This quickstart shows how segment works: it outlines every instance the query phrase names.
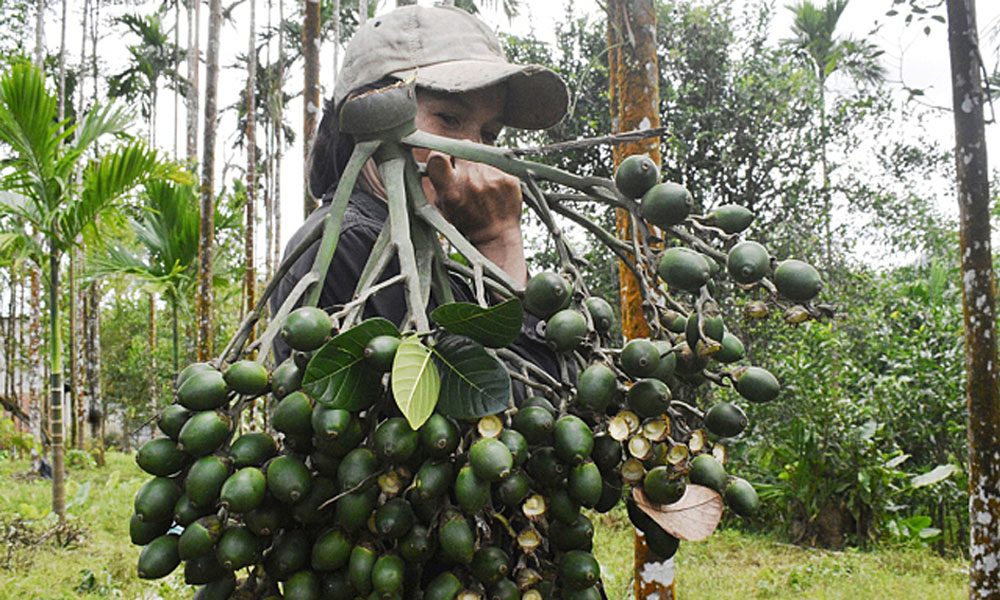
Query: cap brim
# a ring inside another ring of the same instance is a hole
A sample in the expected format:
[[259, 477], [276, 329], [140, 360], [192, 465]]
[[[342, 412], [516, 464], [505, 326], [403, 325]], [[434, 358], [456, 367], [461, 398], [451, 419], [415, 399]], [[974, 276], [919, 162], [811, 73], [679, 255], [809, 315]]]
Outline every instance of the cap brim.
[[507, 97], [503, 120], [504, 124], [515, 128], [536, 130], [551, 127], [560, 121], [566, 113], [568, 102], [568, 92], [562, 79], [553, 71], [540, 65], [516, 65], [499, 62], [476, 60], [449, 61], [449, 62], [396, 72], [391, 76], [404, 80], [414, 77], [417, 86], [443, 92], [458, 93], [479, 89], [502, 83], [507, 83]]

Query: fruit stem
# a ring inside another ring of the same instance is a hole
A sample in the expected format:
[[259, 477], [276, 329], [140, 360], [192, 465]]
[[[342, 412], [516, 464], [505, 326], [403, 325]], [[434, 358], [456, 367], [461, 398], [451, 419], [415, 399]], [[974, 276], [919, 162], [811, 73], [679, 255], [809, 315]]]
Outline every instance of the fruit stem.
[[330, 264], [332, 261], [339, 238], [343, 219], [358, 176], [364, 164], [382, 145], [381, 141], [373, 140], [358, 143], [355, 147], [341, 177], [332, 200], [330, 210], [324, 219], [323, 237], [314, 261], [311, 272], [317, 274], [319, 284], [313, 287], [303, 301], [303, 306], [317, 306]]
[[404, 176], [405, 162], [412, 159], [409, 151], [395, 143], [387, 143], [381, 147], [377, 158], [378, 166], [388, 197], [389, 215], [392, 243], [396, 248], [401, 273], [404, 278], [405, 295], [408, 312], [405, 322], [414, 321], [417, 331], [428, 331], [430, 326], [420, 292], [419, 278], [421, 274], [418, 268], [414, 247], [410, 235], [410, 227]]

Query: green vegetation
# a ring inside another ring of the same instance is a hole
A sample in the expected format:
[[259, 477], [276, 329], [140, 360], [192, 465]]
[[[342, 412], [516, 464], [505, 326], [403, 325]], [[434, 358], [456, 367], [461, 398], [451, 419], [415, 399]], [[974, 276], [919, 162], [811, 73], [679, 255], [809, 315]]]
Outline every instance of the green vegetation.
[[[0, 478], [4, 483], [0, 499], [4, 536], [0, 560], [0, 600], [53, 600], [65, 598], [141, 597], [158, 594], [165, 600], [189, 599], [192, 590], [183, 584], [180, 570], [164, 579], [151, 582], [137, 579], [134, 570], [141, 549], [128, 543], [127, 528], [131, 507], [120, 498], [130, 498], [148, 477], [134, 464], [133, 456], [110, 451], [106, 456], [109, 465], [101, 470], [92, 466], [70, 470], [67, 480], [67, 528], [60, 539], [72, 538], [68, 545], [60, 548], [58, 533], [36, 544], [37, 538], [56, 524], [49, 511], [50, 489], [47, 481], [26, 477], [27, 461], [0, 461]], [[772, 538], [724, 529], [702, 543], [682, 543], [676, 558], [678, 592], [717, 600], [740, 599], [841, 599], [875, 597], [887, 600], [931, 597], [943, 600], [967, 597], [964, 560], [941, 558], [922, 546], [887, 548], [871, 551], [834, 552], [802, 548], [777, 542]], [[605, 515], [589, 514], [594, 523], [594, 550], [611, 598], [629, 599], [632, 558], [632, 530], [622, 506]]]

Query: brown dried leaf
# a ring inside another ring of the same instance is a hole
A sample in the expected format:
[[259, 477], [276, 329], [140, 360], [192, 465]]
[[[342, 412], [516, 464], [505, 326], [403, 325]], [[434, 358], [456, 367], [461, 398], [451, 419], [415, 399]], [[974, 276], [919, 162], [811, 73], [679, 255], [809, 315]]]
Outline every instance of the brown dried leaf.
[[639, 487], [633, 488], [633, 497], [638, 507], [666, 531], [678, 539], [686, 541], [700, 541], [710, 536], [716, 528], [721, 518], [723, 503], [722, 498], [716, 491], [704, 486], [688, 484], [682, 498], [673, 504], [661, 505], [650, 503], [643, 492]]

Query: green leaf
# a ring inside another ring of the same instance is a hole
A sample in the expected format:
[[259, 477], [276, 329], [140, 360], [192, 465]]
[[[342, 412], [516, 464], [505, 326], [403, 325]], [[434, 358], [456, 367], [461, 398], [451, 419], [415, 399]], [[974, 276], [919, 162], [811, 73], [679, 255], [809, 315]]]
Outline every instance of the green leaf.
[[389, 320], [379, 317], [367, 320], [335, 337], [316, 352], [307, 365], [301, 388], [316, 401], [330, 407], [351, 410], [366, 408], [376, 399], [381, 389], [380, 374], [362, 364], [364, 347], [372, 338], [382, 335], [400, 336], [398, 330]]
[[945, 465], [939, 465], [929, 472], [913, 477], [911, 481], [911, 488], [917, 488], [927, 486], [937, 483], [945, 479], [959, 469], [954, 465], [949, 464]]
[[475, 304], [462, 302], [449, 303], [438, 307], [430, 315], [433, 320], [446, 329], [449, 333], [466, 336], [488, 347], [495, 348], [505, 347], [512, 343], [520, 333], [523, 322], [524, 311], [520, 301], [515, 297], [496, 306], [483, 308]]
[[441, 379], [433, 361], [431, 350], [422, 344], [418, 336], [409, 336], [402, 341], [398, 348], [394, 359], [391, 378], [393, 395], [396, 403], [412, 429], [416, 430], [431, 416], [438, 401]]
[[508, 372], [500, 362], [489, 354], [481, 344], [465, 336], [446, 336], [433, 347], [435, 361], [441, 374], [441, 390], [438, 402], [438, 411], [445, 415], [459, 419], [474, 419], [500, 412], [508, 408], [511, 391], [511, 381]]

